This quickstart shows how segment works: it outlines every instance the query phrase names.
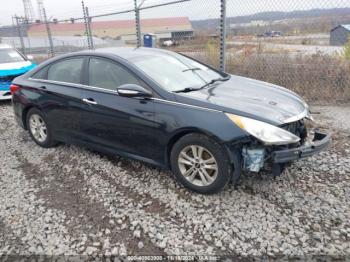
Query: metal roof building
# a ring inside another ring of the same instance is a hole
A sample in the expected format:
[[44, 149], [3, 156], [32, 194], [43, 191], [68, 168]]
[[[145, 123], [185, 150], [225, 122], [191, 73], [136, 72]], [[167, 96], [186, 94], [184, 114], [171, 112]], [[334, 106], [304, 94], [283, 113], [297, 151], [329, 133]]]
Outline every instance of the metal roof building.
[[330, 33], [330, 45], [335, 46], [342, 46], [346, 44], [350, 38], [350, 24], [346, 25], [340, 25], [332, 29]]
[[[155, 33], [153, 34], [168, 32], [179, 32], [183, 31], [185, 32], [189, 31], [193, 32], [192, 26], [188, 17], [170, 17], [168, 18], [144, 19], [141, 20], [141, 28], [143, 33]], [[93, 35], [98, 37], [123, 38], [123, 36], [136, 35], [135, 20], [115, 20], [113, 21], [93, 21], [91, 25]], [[80, 36], [84, 35], [85, 31], [84, 23], [59, 23], [55, 24], [50, 24], [51, 30], [54, 36]], [[44, 24], [34, 24], [27, 30], [28, 36], [46, 36], [46, 28]]]

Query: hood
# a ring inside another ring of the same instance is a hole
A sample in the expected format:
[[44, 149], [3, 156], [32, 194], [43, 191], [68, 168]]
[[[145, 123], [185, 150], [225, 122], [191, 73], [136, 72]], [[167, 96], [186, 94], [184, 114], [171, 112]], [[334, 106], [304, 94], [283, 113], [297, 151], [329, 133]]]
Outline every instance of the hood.
[[32, 69], [36, 66], [36, 65], [29, 61], [23, 61], [19, 62], [5, 63], [0, 63], [0, 78], [1, 76], [5, 76], [18, 75], [23, 74]]
[[306, 103], [297, 95], [293, 92], [279, 86], [247, 78], [236, 76], [231, 76], [230, 80], [223, 82], [218, 82], [209, 88], [186, 93], [178, 94], [177, 98], [179, 102], [190, 103], [189, 99], [191, 99], [193, 105], [194, 100], [201, 103], [194, 103], [196, 105], [252, 118], [273, 124], [278, 125], [288, 122], [292, 122], [300, 119], [300, 116], [308, 114], [308, 109]]

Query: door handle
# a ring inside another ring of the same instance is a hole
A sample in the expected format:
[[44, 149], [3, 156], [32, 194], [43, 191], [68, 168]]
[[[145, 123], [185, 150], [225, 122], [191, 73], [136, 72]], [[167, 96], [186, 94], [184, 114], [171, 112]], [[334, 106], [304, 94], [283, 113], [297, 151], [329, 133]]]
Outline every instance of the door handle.
[[82, 99], [82, 101], [88, 103], [88, 104], [97, 105], [97, 102], [91, 98], [86, 98]]
[[46, 86], [41, 86], [38, 88], [46, 90]]

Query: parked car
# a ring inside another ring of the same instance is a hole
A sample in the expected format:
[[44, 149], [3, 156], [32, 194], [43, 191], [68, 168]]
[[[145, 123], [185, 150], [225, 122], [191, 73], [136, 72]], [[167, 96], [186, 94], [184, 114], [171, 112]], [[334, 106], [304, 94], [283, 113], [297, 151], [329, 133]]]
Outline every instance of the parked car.
[[30, 61], [30, 60], [15, 49], [8, 45], [0, 44], [0, 100], [11, 100], [10, 86], [13, 79], [22, 74], [34, 68], [36, 65]]
[[214, 193], [220, 191], [231, 179], [236, 184], [243, 171], [258, 172], [267, 165], [271, 165], [273, 174], [279, 175], [287, 163], [316, 153], [324, 149], [330, 142], [330, 136], [316, 131], [313, 138], [309, 137], [305, 123], [311, 117], [308, 106], [298, 95], [284, 88], [260, 81], [219, 72], [209, 66], [177, 53], [153, 48], [114, 48], [79, 52], [50, 59], [33, 70], [15, 79], [11, 87], [15, 117], [19, 124], [28, 131], [33, 140], [42, 147], [51, 147], [60, 142], [76, 144], [110, 154], [115, 154], [139, 160], [165, 168], [171, 169], [182, 184], [191, 190], [201, 193]]
[[168, 47], [175, 45], [173, 44], [175, 43], [171, 40], [168, 40], [164, 41], [162, 45]]
[[267, 31], [269, 32], [265, 32], [263, 36], [266, 37], [281, 37], [282, 35], [283, 34], [279, 31]]

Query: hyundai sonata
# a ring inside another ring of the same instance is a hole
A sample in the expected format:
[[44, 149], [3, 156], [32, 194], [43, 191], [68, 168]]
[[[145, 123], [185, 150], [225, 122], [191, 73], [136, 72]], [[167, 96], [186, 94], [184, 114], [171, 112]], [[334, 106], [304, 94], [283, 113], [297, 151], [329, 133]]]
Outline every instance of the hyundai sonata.
[[330, 136], [317, 131], [308, 133], [305, 122], [311, 119], [308, 106], [298, 95], [284, 88], [264, 82], [220, 72], [200, 62], [180, 54], [164, 50], [149, 48], [115, 48], [79, 52], [58, 57], [51, 59], [29, 72], [15, 79], [11, 87], [15, 116], [19, 124], [28, 131], [34, 142], [43, 147], [51, 147], [60, 142], [76, 144], [109, 154], [116, 154], [150, 163], [162, 167], [171, 169], [182, 184], [191, 190], [201, 193], [216, 193], [232, 180], [235, 185], [243, 172], [256, 172], [269, 167], [273, 176], [280, 175], [286, 164], [298, 159], [312, 155], [324, 149], [330, 142]]

